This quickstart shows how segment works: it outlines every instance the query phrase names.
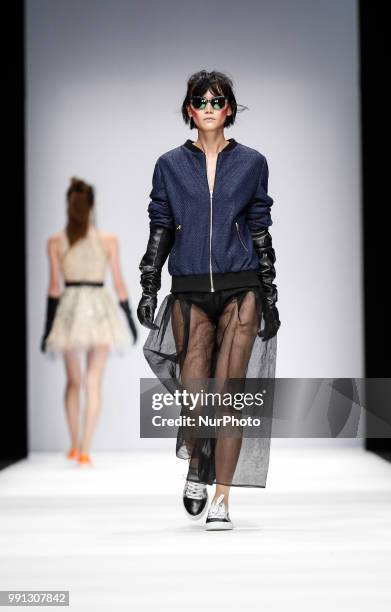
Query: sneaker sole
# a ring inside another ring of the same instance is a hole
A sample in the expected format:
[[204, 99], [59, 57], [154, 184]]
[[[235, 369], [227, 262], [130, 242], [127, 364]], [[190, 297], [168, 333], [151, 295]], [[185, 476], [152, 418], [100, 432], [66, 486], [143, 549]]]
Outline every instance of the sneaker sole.
[[205, 528], [205, 530], [210, 531], [214, 531], [214, 530], [218, 531], [223, 530], [231, 530], [233, 529], [233, 525], [232, 523], [220, 522], [215, 521], [211, 523], [206, 523]]

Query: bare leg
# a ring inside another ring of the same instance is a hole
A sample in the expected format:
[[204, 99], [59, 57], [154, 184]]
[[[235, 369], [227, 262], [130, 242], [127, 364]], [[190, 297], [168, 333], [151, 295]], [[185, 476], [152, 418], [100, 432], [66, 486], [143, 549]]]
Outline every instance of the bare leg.
[[[211, 362], [214, 344], [215, 326], [206, 313], [195, 304], [191, 304], [190, 315], [190, 325], [188, 342], [186, 354], [180, 365], [182, 387], [192, 393], [197, 393], [207, 384], [210, 374]], [[182, 350], [184, 339], [184, 323], [179, 300], [176, 299], [173, 308], [173, 329], [177, 350]], [[195, 446], [201, 442], [190, 435], [186, 434], [185, 443], [189, 459], [189, 469], [196, 471], [198, 470], [198, 457], [197, 452], [194, 452]], [[190, 412], [185, 413], [190, 416], [196, 418], [201, 411], [200, 403]], [[183, 408], [181, 413], [184, 414]]]
[[85, 376], [86, 402], [86, 406], [84, 422], [84, 431], [81, 446], [81, 453], [88, 454], [91, 444], [92, 435], [95, 429], [101, 406], [101, 388], [102, 378], [108, 354], [108, 347], [102, 346], [92, 349], [87, 352], [87, 364]]
[[[258, 325], [255, 295], [250, 290], [244, 297], [239, 310], [237, 298], [228, 303], [219, 319], [217, 338], [218, 346], [218, 357], [214, 376], [217, 380], [218, 391], [223, 394], [227, 382], [234, 378], [243, 379], [245, 377], [249, 360], [258, 329]], [[216, 489], [214, 500], [218, 498], [220, 494], [224, 494], [224, 501], [227, 508], [231, 482], [233, 477], [239, 456], [242, 442], [241, 432], [232, 427], [228, 432], [222, 430], [216, 441], [215, 454], [216, 476]], [[232, 414], [236, 412], [234, 408], [227, 407], [227, 411], [220, 411], [219, 416], [223, 414]], [[231, 390], [232, 385], [228, 385]]]
[[67, 422], [71, 440], [71, 445], [74, 449], [78, 447], [80, 403], [81, 374], [79, 358], [78, 354], [76, 352], [68, 351], [64, 353], [64, 363], [66, 371], [67, 379], [64, 398]]

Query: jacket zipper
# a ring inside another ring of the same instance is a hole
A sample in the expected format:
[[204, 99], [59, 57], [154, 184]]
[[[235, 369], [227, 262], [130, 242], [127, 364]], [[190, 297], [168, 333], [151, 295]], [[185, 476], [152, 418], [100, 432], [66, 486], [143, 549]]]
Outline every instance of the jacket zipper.
[[248, 249], [244, 243], [241, 237], [241, 236], [238, 223], [236, 220], [235, 223], [239, 239], [245, 250], [248, 251]]
[[175, 240], [174, 247], [172, 251], [172, 254], [175, 254], [178, 244], [179, 233], [180, 233], [182, 225], [180, 224], [179, 223], [176, 227], [176, 235]]
[[[212, 226], [213, 220], [213, 196], [214, 190], [210, 189], [208, 179], [207, 172], [206, 155], [207, 154], [203, 153], [204, 156], [206, 180], [210, 196], [209, 201], [210, 199], [210, 210], [209, 241], [209, 269], [211, 292], [215, 291], [213, 282], [212, 261], [212, 236], [213, 230]], [[214, 180], [214, 187], [216, 183], [218, 161], [220, 153], [218, 153], [216, 163], [215, 175]]]
[[[212, 232], [213, 210], [213, 190], [210, 190], [210, 230], [209, 251], [209, 266], [210, 274], [211, 292], [214, 292], [213, 278], [212, 269], [212, 262], [211, 258], [212, 244]], [[217, 162], [216, 164], [216, 170], [217, 168]]]

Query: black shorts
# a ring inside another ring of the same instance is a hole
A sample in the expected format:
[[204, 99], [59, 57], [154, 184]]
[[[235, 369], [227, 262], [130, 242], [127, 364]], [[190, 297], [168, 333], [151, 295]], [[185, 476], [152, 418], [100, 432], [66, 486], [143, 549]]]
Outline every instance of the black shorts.
[[240, 304], [245, 295], [249, 291], [254, 291], [257, 298], [258, 311], [260, 314], [261, 308], [261, 303], [262, 293], [260, 287], [250, 286], [252, 287], [245, 287], [219, 290], [214, 292], [173, 292], [173, 295], [194, 304], [206, 312], [212, 320], [217, 321], [223, 312], [226, 305], [232, 300], [237, 298]]

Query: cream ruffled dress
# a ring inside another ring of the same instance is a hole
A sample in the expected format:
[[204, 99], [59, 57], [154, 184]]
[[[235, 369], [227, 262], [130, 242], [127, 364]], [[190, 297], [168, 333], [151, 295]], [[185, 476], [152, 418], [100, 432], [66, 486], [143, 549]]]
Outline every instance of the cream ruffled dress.
[[[103, 345], [109, 346], [116, 354], [123, 354], [132, 344], [132, 338], [125, 316], [105, 286], [81, 284], [77, 286], [66, 286], [60, 298], [52, 328], [46, 343], [46, 353], [53, 357], [69, 350], [84, 350]], [[74, 245], [70, 246], [65, 232], [63, 233], [60, 246], [60, 254], [61, 270], [65, 282], [92, 283], [104, 283], [108, 262], [108, 256], [105, 250], [97, 229], [91, 224], [85, 237], [77, 241]]]

